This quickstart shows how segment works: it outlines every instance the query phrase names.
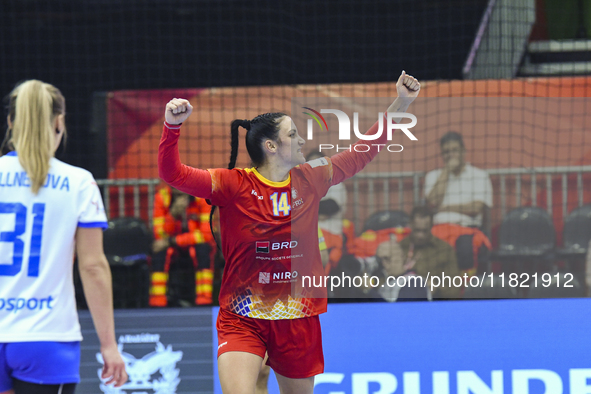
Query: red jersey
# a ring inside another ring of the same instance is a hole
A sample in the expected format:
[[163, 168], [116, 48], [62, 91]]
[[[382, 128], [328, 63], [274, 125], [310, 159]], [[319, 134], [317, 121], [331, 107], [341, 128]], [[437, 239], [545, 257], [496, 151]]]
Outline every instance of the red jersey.
[[[320, 199], [325, 195], [330, 186], [337, 184], [359, 172], [377, 155], [379, 149], [373, 148], [366, 152], [346, 151], [340, 153], [331, 158], [320, 158], [293, 168], [288, 179], [282, 182], [273, 182], [266, 179], [254, 169], [215, 169], [204, 171], [181, 164], [177, 146], [180, 126], [165, 124], [158, 156], [160, 177], [175, 188], [195, 196], [210, 199], [211, 203], [220, 207], [220, 214], [222, 249], [226, 262], [219, 299], [221, 307], [243, 316], [271, 320], [300, 318], [317, 315], [326, 311], [326, 287], [313, 287], [325, 276], [319, 251], [318, 228], [318, 212]], [[373, 144], [383, 144], [386, 140], [385, 132]], [[367, 134], [375, 134], [378, 128], [377, 121]]]
[[330, 159], [323, 158], [291, 169], [289, 178], [283, 182], [271, 182], [258, 173], [256, 169], [210, 170], [212, 181], [212, 194], [209, 201], [219, 206], [220, 214], [222, 249], [226, 262], [219, 299], [221, 307], [243, 316], [275, 320], [312, 316], [326, 311], [326, 288], [302, 287], [304, 279], [324, 276], [324, 270], [320, 257], [318, 233], [318, 211], [319, 201], [331, 185], [332, 167]]

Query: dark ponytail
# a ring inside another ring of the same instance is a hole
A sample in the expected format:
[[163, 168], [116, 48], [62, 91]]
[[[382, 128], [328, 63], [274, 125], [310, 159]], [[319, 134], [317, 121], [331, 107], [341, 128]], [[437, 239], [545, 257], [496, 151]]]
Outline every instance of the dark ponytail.
[[[275, 113], [268, 113], [260, 115], [250, 120], [234, 120], [231, 124], [231, 150], [230, 161], [228, 165], [228, 169], [235, 169], [239, 146], [239, 126], [247, 130], [245, 141], [248, 152], [252, 162], [255, 167], [261, 166], [265, 161], [266, 157], [263, 148], [263, 142], [269, 139], [278, 142], [279, 127], [280, 119], [288, 115], [279, 112]], [[217, 206], [213, 205], [210, 214], [210, 229], [219, 250], [221, 251], [220, 245], [215, 237], [213, 229], [213, 215]]]
[[[232, 169], [235, 168], [238, 153], [239, 143], [239, 127], [242, 127], [247, 130], [247, 136], [251, 126], [251, 121], [247, 120], [242, 120], [236, 119], [231, 124], [231, 150], [230, 161], [228, 165], [228, 169]], [[215, 234], [213, 230], [213, 217], [215, 212], [216, 206], [213, 204], [210, 214], [209, 222], [210, 226], [210, 230], [218, 248], [221, 251], [220, 245], [215, 237]]]
[[230, 161], [228, 165], [228, 169], [231, 169], [235, 168], [238, 153], [239, 141], [239, 127], [242, 127], [247, 130], [247, 136], [251, 126], [251, 122], [247, 120], [237, 120], [232, 121], [231, 128], [231, 150]]

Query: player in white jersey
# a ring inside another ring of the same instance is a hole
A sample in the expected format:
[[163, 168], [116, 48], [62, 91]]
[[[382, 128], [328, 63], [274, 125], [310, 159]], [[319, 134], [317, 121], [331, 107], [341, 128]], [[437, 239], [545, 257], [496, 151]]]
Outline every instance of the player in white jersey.
[[72, 394], [79, 379], [80, 347], [81, 335], [76, 308], [73, 280], [73, 257], [76, 249], [85, 294], [97, 331], [105, 364], [102, 377], [119, 387], [127, 380], [124, 363], [119, 353], [115, 339], [110, 270], [102, 248], [102, 229], [108, 226], [98, 186], [88, 171], [66, 164], [53, 157], [65, 132], [65, 100], [58, 89], [41, 81], [31, 80], [18, 85], [9, 96], [8, 130], [2, 149], [9, 152], [0, 158], [0, 394]]

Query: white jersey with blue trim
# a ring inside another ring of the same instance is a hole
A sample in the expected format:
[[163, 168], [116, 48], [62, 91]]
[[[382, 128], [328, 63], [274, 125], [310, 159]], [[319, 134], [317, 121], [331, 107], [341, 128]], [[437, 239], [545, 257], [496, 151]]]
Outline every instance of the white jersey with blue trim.
[[32, 193], [28, 177], [14, 151], [0, 158], [0, 343], [13, 342], [46, 341], [69, 342], [82, 340], [77, 313], [73, 280], [73, 267], [76, 229], [80, 227], [107, 227], [107, 221], [99, 189], [91, 173], [83, 169], [66, 164], [55, 158], [51, 159], [49, 173], [45, 183], [36, 195]]

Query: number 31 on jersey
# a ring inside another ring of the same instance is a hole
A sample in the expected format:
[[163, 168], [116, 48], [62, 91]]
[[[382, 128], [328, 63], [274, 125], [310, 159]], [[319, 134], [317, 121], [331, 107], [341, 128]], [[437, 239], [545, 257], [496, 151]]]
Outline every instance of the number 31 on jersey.
[[[20, 203], [0, 203], [0, 214], [15, 214], [15, 222], [14, 231], [0, 232], [0, 242], [13, 243], [13, 249], [12, 264], [8, 265], [4, 264], [0, 265], [0, 276], [14, 276], [20, 272], [22, 267], [23, 258], [25, 243], [20, 237], [25, 233], [27, 220], [27, 207]], [[30, 249], [28, 267], [28, 277], [36, 277], [39, 275], [39, 269], [40, 255], [42, 240], [43, 221], [45, 210], [45, 203], [37, 203], [33, 205], [32, 210], [34, 216], [30, 242]]]
[[[270, 198], [272, 202], [273, 208], [273, 216], [289, 216], [291, 208], [288, 198], [288, 192], [282, 192], [280, 196], [278, 192], [274, 192], [276, 193], [271, 194]], [[282, 215], [279, 213], [282, 212]]]

